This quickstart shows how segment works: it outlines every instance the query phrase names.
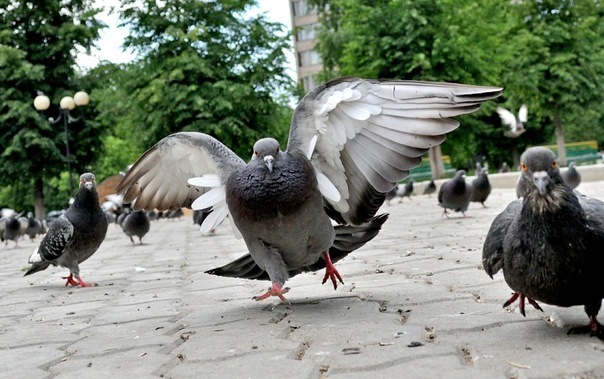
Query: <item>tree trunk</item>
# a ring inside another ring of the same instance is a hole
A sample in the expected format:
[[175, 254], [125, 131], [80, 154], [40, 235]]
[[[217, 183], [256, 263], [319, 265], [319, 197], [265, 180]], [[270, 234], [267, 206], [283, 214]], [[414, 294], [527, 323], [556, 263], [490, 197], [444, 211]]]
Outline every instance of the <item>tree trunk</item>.
[[43, 181], [41, 177], [34, 178], [34, 202], [35, 218], [40, 219], [45, 219], [44, 198], [43, 193], [44, 185]]
[[441, 179], [444, 175], [445, 169], [444, 171], [444, 166], [442, 158], [442, 152], [439, 144], [438, 146], [431, 147], [428, 152], [429, 156], [431, 171], [433, 179]]
[[567, 162], [565, 146], [564, 131], [561, 119], [559, 113], [555, 113], [554, 117], [555, 129], [556, 142], [558, 147], [558, 164], [561, 166], [567, 166]]

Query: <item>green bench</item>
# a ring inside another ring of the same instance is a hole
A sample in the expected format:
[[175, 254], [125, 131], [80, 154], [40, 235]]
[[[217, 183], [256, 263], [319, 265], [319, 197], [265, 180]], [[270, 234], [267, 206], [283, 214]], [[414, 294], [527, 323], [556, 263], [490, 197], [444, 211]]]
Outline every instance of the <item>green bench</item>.
[[[592, 140], [590, 141], [574, 142], [565, 144], [566, 148], [566, 155], [567, 163], [573, 162], [577, 165], [593, 164], [598, 163], [603, 158], [598, 147], [597, 141]], [[549, 145], [544, 147], [546, 147], [552, 150], [558, 156], [558, 149], [557, 145]]]
[[[432, 179], [431, 167], [430, 166], [430, 161], [428, 157], [423, 157], [420, 165], [410, 170], [409, 177], [404, 180], [403, 183], [409, 181], [407, 180], [412, 179], [416, 182], [428, 181]], [[446, 155], [442, 157], [445, 171], [444, 177], [452, 177], [456, 170], [452, 167], [451, 162], [450, 156]]]

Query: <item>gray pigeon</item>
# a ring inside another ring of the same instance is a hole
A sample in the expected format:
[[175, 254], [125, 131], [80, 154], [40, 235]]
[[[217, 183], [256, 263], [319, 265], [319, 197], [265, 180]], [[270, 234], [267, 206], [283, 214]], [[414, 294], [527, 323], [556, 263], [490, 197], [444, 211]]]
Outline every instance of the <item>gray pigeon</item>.
[[439, 205], [444, 208], [442, 216], [448, 216], [447, 209], [451, 209], [457, 212], [462, 212], [463, 218], [467, 217], [465, 213], [469, 206], [472, 196], [472, 186], [466, 183], [465, 176], [466, 178], [466, 170], [458, 170], [453, 178], [442, 184], [439, 191], [438, 196]]
[[391, 189], [391, 190], [386, 193], [386, 202], [389, 206], [390, 205], [390, 201], [397, 197], [398, 195], [398, 184]]
[[526, 188], [523, 198], [514, 201], [494, 219], [483, 246], [483, 264], [488, 275], [492, 276], [502, 269], [507, 284], [516, 292], [503, 306], [507, 306], [519, 299], [520, 312], [524, 315], [525, 300], [541, 311], [537, 301], [564, 307], [583, 305], [590, 321], [588, 326], [571, 328], [568, 333], [590, 333], [604, 340], [604, 328], [596, 319], [604, 293], [602, 282], [602, 270], [604, 259], [601, 249], [604, 244], [604, 202], [581, 195], [577, 196], [562, 180], [555, 156], [550, 150], [542, 147], [526, 149], [521, 158], [522, 179]]
[[490, 194], [492, 190], [492, 187], [488, 177], [488, 169], [482, 168], [475, 178], [472, 182], [472, 193], [471, 202], [478, 202], [482, 204], [484, 208], [488, 207], [484, 204]]
[[33, 241], [35, 237], [39, 234], [39, 233], [42, 226], [42, 222], [34, 218], [34, 216], [32, 212], [28, 212], [27, 217], [27, 226], [25, 232], [30, 238]]
[[[375, 216], [393, 185], [409, 175], [409, 170], [421, 163], [421, 157], [431, 147], [443, 142], [446, 134], [460, 125], [449, 117], [476, 111], [482, 102], [501, 95], [501, 88], [469, 86], [456, 84], [390, 80], [366, 80], [355, 78], [340, 78], [318, 87], [305, 96], [295, 110], [291, 124], [287, 148], [284, 152], [274, 138], [264, 138], [255, 143], [251, 160], [247, 164], [223, 144], [211, 136], [201, 133], [180, 132], [162, 139], [136, 162], [118, 185], [117, 192], [124, 195], [124, 202], [133, 202], [133, 209], [175, 209], [183, 206], [198, 209], [212, 208], [213, 212], [202, 223], [202, 232], [211, 230], [229, 214], [236, 229], [235, 234], [241, 234], [250, 253], [231, 264], [209, 272], [220, 275], [271, 279], [272, 284], [268, 291], [254, 299], [259, 300], [275, 295], [285, 302], [286, 280], [296, 274], [326, 268], [323, 282], [330, 278], [335, 287], [343, 280], [333, 264], [374, 237], [387, 216]], [[334, 228], [332, 219], [340, 225]]]
[[576, 168], [575, 162], [571, 162], [569, 165], [567, 170], [563, 172], [562, 173], [561, 175], [565, 183], [571, 187], [573, 189], [575, 189], [581, 182], [581, 175]]
[[401, 188], [399, 188], [397, 195], [401, 197], [401, 201], [406, 197], [410, 199], [411, 201], [411, 196], [414, 190], [413, 179], [411, 179]]
[[79, 272], [79, 265], [95, 253], [104, 239], [107, 231], [107, 219], [99, 204], [99, 200], [96, 185], [95, 176], [90, 173], [80, 175], [79, 189], [74, 201], [63, 215], [54, 221], [36, 251], [29, 257], [29, 261], [32, 265], [24, 275], [29, 275], [45, 269], [50, 265], [58, 265], [70, 269], [69, 277], [64, 277], [67, 281], [65, 285], [69, 285], [86, 287], [92, 285], [81, 279]]
[[142, 239], [148, 232], [150, 228], [150, 222], [148, 217], [145, 211], [134, 211], [126, 215], [121, 224], [121, 226], [124, 232], [130, 239], [134, 244], [135, 242], [132, 236], [137, 236], [139, 239], [139, 243], [142, 244]]
[[437, 189], [437, 188], [433, 178], [424, 188], [423, 194], [426, 195], [428, 195], [430, 197], [432, 193], [435, 193]]

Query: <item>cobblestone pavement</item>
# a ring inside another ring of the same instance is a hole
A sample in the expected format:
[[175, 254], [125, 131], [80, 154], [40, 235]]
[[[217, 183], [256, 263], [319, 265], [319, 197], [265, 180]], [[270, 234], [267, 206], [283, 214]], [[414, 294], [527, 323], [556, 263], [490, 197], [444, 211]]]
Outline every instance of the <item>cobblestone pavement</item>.
[[[380, 234], [367, 245], [336, 264], [346, 283], [335, 291], [329, 284], [321, 285], [323, 272], [302, 274], [288, 281], [290, 305], [280, 304], [277, 298], [255, 303], [251, 297], [265, 291], [269, 283], [207, 275], [204, 271], [232, 260], [245, 252], [244, 242], [233, 238], [227, 222], [219, 227], [216, 236], [203, 236], [188, 217], [177, 221], [161, 220], [153, 223], [144, 245], [133, 245], [117, 226], [112, 225], [99, 251], [81, 266], [83, 280], [96, 282], [96, 288], [64, 288], [62, 277], [67, 270], [53, 267], [28, 277], [22, 277], [28, 256], [38, 243], [22, 240], [19, 248], [1, 245], [0, 338], [0, 369], [4, 378], [102, 378], [112, 377], [223, 378], [367, 378], [397, 377], [424, 378], [604, 378], [604, 342], [585, 335], [566, 335], [568, 327], [588, 322], [582, 307], [562, 308], [543, 305], [543, 313], [528, 306], [526, 318], [521, 316], [515, 307], [501, 308], [511, 292], [500, 273], [492, 281], [481, 267], [482, 243], [493, 218], [515, 197], [513, 189], [496, 189], [487, 201], [488, 209], [474, 202], [463, 220], [458, 213], [443, 219], [435, 197], [417, 196], [382, 208], [391, 215]], [[578, 189], [595, 197], [604, 198], [604, 182], [583, 183]]]

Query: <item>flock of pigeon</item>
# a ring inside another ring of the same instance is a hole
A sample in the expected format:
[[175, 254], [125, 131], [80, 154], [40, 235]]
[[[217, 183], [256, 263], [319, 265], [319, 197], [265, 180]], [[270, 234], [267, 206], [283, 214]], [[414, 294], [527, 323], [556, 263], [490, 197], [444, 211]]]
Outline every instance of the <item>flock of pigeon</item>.
[[41, 220], [34, 218], [33, 212], [28, 212], [26, 217], [10, 209], [4, 209], [0, 218], [0, 240], [7, 246], [9, 240], [14, 241], [16, 247], [18, 245], [18, 239], [28, 236], [32, 242], [36, 237], [36, 236], [45, 234], [47, 229], [47, 225], [45, 220]]
[[[286, 280], [300, 273], [325, 269], [323, 283], [329, 280], [335, 289], [344, 280], [333, 264], [375, 237], [389, 215], [377, 213], [397, 183], [408, 176], [410, 169], [418, 165], [429, 148], [442, 143], [446, 135], [460, 125], [450, 117], [475, 112], [483, 102], [500, 96], [502, 88], [441, 83], [341, 78], [318, 87], [301, 100], [292, 117], [287, 148], [283, 151], [276, 139], [264, 138], [255, 143], [250, 161], [246, 162], [215, 138], [203, 133], [181, 132], [165, 137], [140, 157], [124, 176], [116, 191], [133, 210], [129, 217], [143, 210], [175, 210], [186, 206], [203, 212], [196, 215], [202, 231], [209, 232], [229, 216], [234, 234], [245, 241], [249, 253], [226, 265], [207, 272], [216, 275], [270, 280], [271, 286], [255, 300], [276, 296], [286, 303]], [[521, 156], [521, 181], [525, 189], [522, 198], [514, 201], [494, 220], [484, 245], [483, 260], [486, 271], [491, 276], [502, 269], [506, 282], [516, 293], [506, 304], [519, 299], [523, 313], [525, 300], [540, 310], [537, 301], [560, 306], [584, 305], [590, 320], [589, 325], [570, 329], [574, 333], [588, 332], [604, 340], [604, 330], [596, 318], [604, 292], [599, 272], [604, 256], [598, 250], [604, 240], [604, 203], [578, 194], [564, 181], [552, 152], [543, 148], [532, 148]], [[68, 284], [88, 286], [79, 276], [78, 265], [92, 255], [104, 239], [108, 221], [100, 208], [93, 174], [82, 174], [76, 200], [59, 220], [53, 223], [37, 250], [30, 258], [31, 267], [26, 276], [56, 263], [69, 269]], [[439, 188], [438, 200], [446, 215], [448, 209], [465, 213], [471, 200], [483, 204], [491, 190], [486, 171], [480, 170], [473, 184], [465, 183], [465, 171], [461, 170]], [[437, 191], [431, 181], [430, 191]]]

